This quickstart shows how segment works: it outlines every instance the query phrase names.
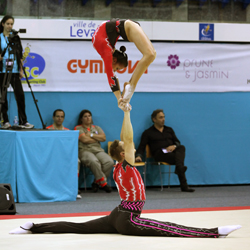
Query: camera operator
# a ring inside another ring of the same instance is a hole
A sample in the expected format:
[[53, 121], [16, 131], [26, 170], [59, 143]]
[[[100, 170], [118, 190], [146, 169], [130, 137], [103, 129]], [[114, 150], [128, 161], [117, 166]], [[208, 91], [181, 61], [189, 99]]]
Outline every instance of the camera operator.
[[[11, 59], [13, 60], [13, 67], [10, 79], [10, 83], [14, 91], [15, 96], [17, 104], [19, 120], [19, 127], [29, 129], [35, 126], [27, 122], [27, 118], [25, 110], [25, 99], [24, 92], [22, 87], [21, 78], [23, 77], [22, 58], [22, 51], [23, 51], [21, 43], [20, 38], [17, 34], [13, 34], [12, 30], [14, 22], [14, 17], [7, 15], [1, 20], [0, 27], [0, 87], [2, 92], [2, 87], [4, 83], [4, 78], [6, 71], [6, 60]], [[7, 113], [8, 109], [7, 95], [5, 95], [5, 101], [6, 102], [2, 103], [2, 109], [1, 107], [3, 121], [2, 128], [6, 129], [11, 127]], [[15, 45], [16, 51], [15, 55], [10, 53], [13, 48], [10, 46], [8, 47], [10, 40]], [[7, 47], [8, 48], [2, 57], [2, 53]]]

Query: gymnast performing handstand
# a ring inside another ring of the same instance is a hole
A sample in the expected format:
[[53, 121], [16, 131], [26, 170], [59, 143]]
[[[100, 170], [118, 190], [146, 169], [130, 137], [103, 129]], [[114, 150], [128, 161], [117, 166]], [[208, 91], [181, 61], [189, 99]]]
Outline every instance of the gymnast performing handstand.
[[43, 233], [66, 233], [89, 234], [95, 234], [99, 233], [106, 234], [118, 234], [140, 236], [154, 236], [177, 237], [215, 238], [223, 238], [235, 230], [236, 230], [242, 227], [240, 225], [236, 225], [217, 227], [208, 229], [206, 228], [201, 228], [189, 227], [169, 222], [143, 218], [140, 216], [146, 199], [144, 184], [140, 174], [134, 165], [135, 158], [134, 154], [133, 131], [130, 119], [130, 111], [125, 111], [121, 134], [121, 141], [116, 140], [111, 144], [110, 151], [111, 156], [118, 162], [115, 166], [113, 176], [117, 186], [120, 195], [121, 201], [120, 205], [115, 208], [109, 215], [97, 219], [82, 223], [64, 222], [56, 222], [36, 224], [29, 222], [11, 231], [10, 234]]
[[[109, 84], [111, 88], [117, 99], [119, 107], [124, 110], [131, 109], [129, 102], [135, 90], [137, 83], [142, 75], [148, 67], [154, 60], [156, 56], [156, 52], [152, 44], [140, 26], [139, 23], [129, 20], [112, 19], [111, 21], [104, 22], [98, 27], [93, 35], [92, 40], [93, 46], [103, 59]], [[126, 52], [125, 54], [126, 48], [122, 45], [119, 50], [115, 49], [115, 45], [117, 41], [120, 36], [126, 41], [133, 42], [136, 46], [143, 56], [136, 66], [135, 70], [130, 80], [124, 84], [124, 89], [122, 95], [121, 94], [119, 83], [118, 79], [114, 73], [115, 71], [120, 70], [128, 66], [128, 58]]]

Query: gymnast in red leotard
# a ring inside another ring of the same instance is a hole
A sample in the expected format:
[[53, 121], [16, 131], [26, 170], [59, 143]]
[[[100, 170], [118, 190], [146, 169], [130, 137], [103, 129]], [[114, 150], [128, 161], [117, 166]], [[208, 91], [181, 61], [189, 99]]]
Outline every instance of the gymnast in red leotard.
[[[105, 67], [108, 80], [110, 86], [117, 99], [120, 108], [127, 111], [128, 104], [133, 94], [138, 81], [142, 75], [146, 70], [150, 64], [155, 60], [156, 54], [155, 50], [152, 44], [140, 26], [139, 23], [129, 20], [112, 19], [111, 21], [104, 22], [98, 27], [93, 35], [92, 40], [93, 46], [101, 56], [104, 62]], [[115, 49], [115, 45], [120, 35], [125, 41], [129, 41], [134, 43], [143, 56], [138, 63], [132, 76], [130, 80], [124, 84], [124, 90], [122, 95], [121, 93], [118, 78], [116, 77], [114, 72], [123, 68], [127, 67], [128, 62], [128, 58], [126, 52], [125, 54], [126, 48], [122, 45], [119, 50]]]

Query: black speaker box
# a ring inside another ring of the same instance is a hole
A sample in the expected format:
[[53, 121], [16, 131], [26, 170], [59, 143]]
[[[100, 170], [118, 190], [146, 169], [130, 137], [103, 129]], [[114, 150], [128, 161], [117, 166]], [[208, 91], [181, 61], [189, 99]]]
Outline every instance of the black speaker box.
[[16, 212], [16, 208], [12, 191], [11, 186], [10, 184], [0, 184], [0, 215], [7, 214], [15, 214]]

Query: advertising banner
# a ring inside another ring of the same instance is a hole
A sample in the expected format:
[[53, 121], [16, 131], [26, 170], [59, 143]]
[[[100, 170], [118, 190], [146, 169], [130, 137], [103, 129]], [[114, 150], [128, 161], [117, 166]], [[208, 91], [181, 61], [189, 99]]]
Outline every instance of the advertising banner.
[[[240, 91], [250, 91], [250, 73], [249, 69], [250, 61], [250, 45], [245, 44], [241, 45], [233, 44], [212, 44], [208, 43], [204, 44], [192, 43], [173, 43], [159, 42], [153, 44], [156, 50], [157, 54], [156, 58], [139, 80], [136, 91], [141, 92], [217, 92]], [[94, 92], [111, 92], [107, 79], [103, 62], [101, 58], [92, 45], [91, 41], [79, 41], [75, 40], [67, 41], [29, 40], [22, 41], [24, 52], [24, 64], [28, 78], [32, 86], [33, 91]], [[115, 73], [119, 79], [121, 88], [123, 90], [123, 83], [130, 79], [138, 62], [142, 57], [142, 55], [133, 43], [118, 41], [116, 49], [125, 44], [128, 57], [128, 67]], [[25, 92], [29, 90], [24, 77], [22, 80]]]

